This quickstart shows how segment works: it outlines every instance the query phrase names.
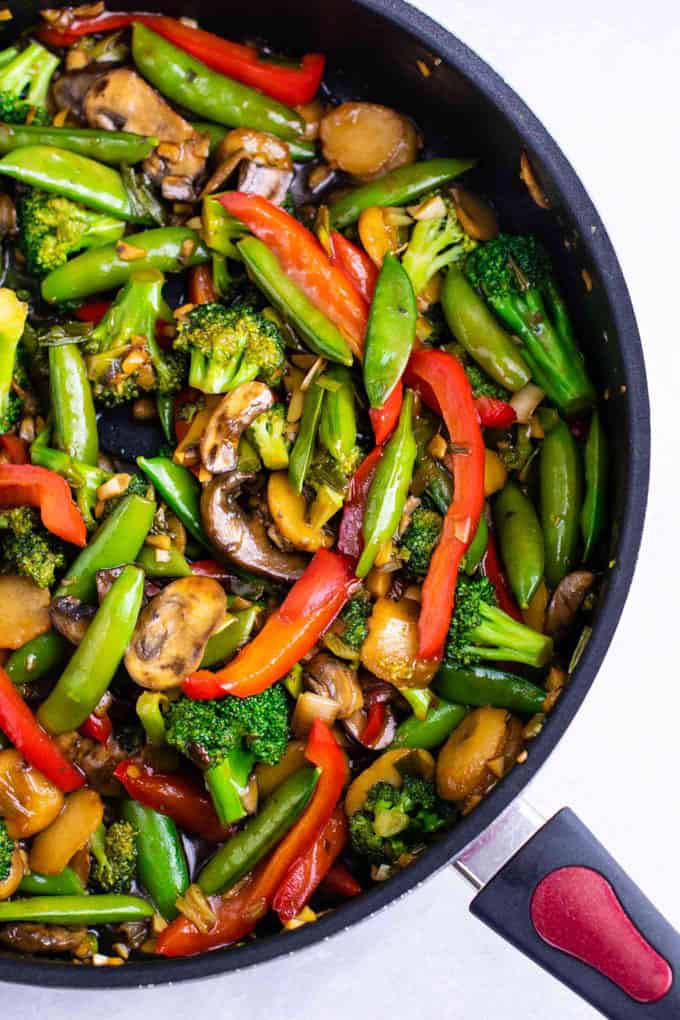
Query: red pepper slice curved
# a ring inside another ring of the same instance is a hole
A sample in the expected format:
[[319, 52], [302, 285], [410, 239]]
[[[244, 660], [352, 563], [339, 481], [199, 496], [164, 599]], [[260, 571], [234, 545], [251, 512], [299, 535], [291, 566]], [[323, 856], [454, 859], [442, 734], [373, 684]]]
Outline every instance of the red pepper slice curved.
[[501, 565], [496, 542], [493, 534], [489, 529], [486, 551], [483, 556], [481, 563], [482, 573], [486, 576], [493, 586], [499, 608], [519, 622], [523, 622], [522, 614], [513, 596], [508, 582]]
[[369, 408], [369, 416], [374, 432], [376, 443], [381, 446], [388, 439], [398, 422], [401, 412], [403, 400], [403, 384], [400, 379], [381, 408]]
[[79, 730], [82, 735], [105, 745], [112, 732], [113, 728], [111, 721], [107, 713], [101, 717], [93, 712], [82, 725]]
[[326, 825], [304, 855], [294, 863], [276, 892], [272, 905], [273, 910], [277, 913], [282, 924], [292, 920], [305, 907], [343, 849], [348, 840], [348, 827], [346, 815], [342, 808], [336, 808]]
[[357, 468], [352, 477], [339, 528], [337, 545], [339, 552], [356, 560], [360, 557], [363, 547], [362, 523], [369, 489], [373, 479], [378, 462], [382, 454], [382, 447], [376, 446]]
[[406, 383], [418, 391], [427, 405], [442, 416], [455, 450], [448, 458], [454, 481], [454, 495], [445, 518], [439, 542], [434, 552], [422, 590], [419, 623], [419, 656], [426, 659], [438, 658], [442, 653], [453, 609], [458, 571], [461, 559], [475, 534], [484, 505], [484, 444], [469, 382], [461, 363], [453, 356], [443, 351], [421, 349], [412, 355], [405, 373]]
[[359, 894], [362, 892], [362, 887], [343, 864], [336, 863], [329, 871], [322, 883], [322, 889], [326, 892], [332, 895], [345, 898], [350, 898]]
[[176, 918], [159, 936], [156, 947], [156, 954], [171, 957], [188, 956], [231, 944], [250, 932], [268, 911], [279, 888], [293, 866], [304, 856], [326, 826], [340, 798], [346, 777], [346, 761], [343, 753], [329, 728], [319, 720], [314, 721], [308, 740], [305, 756], [322, 771], [311, 800], [304, 813], [269, 858], [262, 862], [236, 894], [212, 897], [209, 900], [217, 921], [209, 932], [201, 934], [192, 922], [183, 917]]
[[343, 270], [363, 299], [369, 304], [372, 300], [378, 276], [378, 269], [363, 249], [351, 242], [340, 233], [333, 230], [330, 235], [332, 253], [330, 257], [332, 264]]
[[49, 531], [65, 541], [81, 547], [86, 546], [87, 534], [85, 523], [81, 514], [72, 498], [69, 484], [64, 478], [45, 468], [33, 465], [3, 464], [0, 467], [0, 508], [13, 508], [27, 505], [40, 509], [42, 523]]
[[193, 561], [190, 565], [193, 575], [209, 577], [218, 580], [224, 580], [234, 576], [224, 565], [212, 560], [203, 560], [199, 561]]
[[171, 17], [148, 13], [108, 12], [96, 17], [76, 20], [64, 30], [46, 27], [38, 31], [37, 36], [44, 44], [60, 47], [67, 47], [84, 35], [120, 29], [137, 22], [143, 23], [169, 41], [215, 70], [262, 91], [283, 103], [294, 106], [311, 102], [318, 91], [324, 73], [325, 59], [321, 53], [307, 54], [298, 66], [289, 66], [262, 59], [255, 47], [231, 42], [204, 30], [186, 25]]
[[287, 276], [306, 294], [307, 298], [341, 330], [355, 356], [362, 358], [364, 338], [368, 317], [368, 307], [344, 271], [336, 267], [331, 261], [314, 234], [297, 221], [294, 217], [261, 196], [237, 192], [230, 192], [219, 196], [219, 201], [228, 212], [243, 222], [277, 256]]
[[97, 324], [103, 319], [111, 305], [111, 301], [93, 301], [82, 304], [74, 313], [77, 320], [87, 323]]
[[223, 669], [214, 673], [204, 669], [193, 674], [183, 682], [183, 690], [190, 697], [198, 699], [218, 698], [228, 694], [244, 697], [260, 693], [285, 676], [302, 657], [310, 651], [341, 610], [357, 584], [351, 560], [335, 552], [320, 550], [315, 555], [302, 576], [293, 587], [281, 606], [271, 614], [261, 631]]
[[508, 428], [516, 421], [516, 413], [511, 404], [496, 398], [487, 396], [475, 397], [475, 406], [481, 426], [484, 427], [501, 429]]
[[371, 704], [368, 709], [367, 714], [367, 721], [360, 738], [362, 743], [369, 747], [375, 743], [382, 733], [386, 718], [387, 708], [385, 701], [379, 701]]
[[0, 436], [0, 447], [10, 463], [19, 465], [28, 463], [27, 443], [18, 436], [8, 433]]
[[67, 760], [52, 739], [37, 721], [7, 674], [4, 669], [0, 668], [0, 729], [23, 756], [29, 764], [33, 766], [63, 792], [71, 792], [85, 785], [86, 777]]
[[212, 842], [222, 842], [233, 832], [234, 826], [222, 825], [217, 817], [210, 797], [204, 789], [187, 776], [157, 772], [137, 759], [126, 759], [116, 767], [114, 775], [123, 786], [129, 796], [140, 803], [174, 820], [180, 828]]

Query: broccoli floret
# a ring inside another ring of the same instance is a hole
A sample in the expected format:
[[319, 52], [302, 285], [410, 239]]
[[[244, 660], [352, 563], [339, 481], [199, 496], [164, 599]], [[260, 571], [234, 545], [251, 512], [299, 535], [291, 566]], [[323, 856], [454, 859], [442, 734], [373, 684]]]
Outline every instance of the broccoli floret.
[[130, 477], [129, 483], [126, 489], [121, 494], [106, 501], [102, 520], [110, 516], [123, 500], [132, 495], [136, 495], [146, 499], [153, 499], [153, 489], [148, 480], [144, 476], [133, 473]]
[[110, 407], [137, 398], [140, 394], [154, 390], [167, 395], [183, 386], [184, 362], [177, 354], [161, 351], [156, 339], [157, 321], [171, 321], [173, 315], [161, 295], [165, 276], [155, 269], [142, 269], [133, 272], [102, 320], [91, 332], [85, 343], [88, 373], [93, 385], [94, 398]]
[[8, 834], [6, 824], [4, 820], [0, 819], [0, 886], [6, 881], [10, 874], [12, 866], [12, 860], [15, 847], [15, 843]]
[[166, 719], [166, 737], [168, 744], [187, 756], [205, 772], [205, 779], [219, 817], [223, 822], [233, 822], [245, 815], [240, 795], [247, 785], [252, 765], [256, 760], [275, 765], [282, 756], [289, 738], [288, 705], [286, 694], [281, 684], [277, 684], [260, 694], [244, 698], [228, 696], [222, 699], [194, 700], [184, 697], [170, 704]]
[[423, 581], [427, 573], [432, 555], [438, 542], [442, 527], [442, 518], [440, 513], [419, 505], [414, 511], [408, 526], [399, 543], [399, 554], [404, 563], [404, 571], [409, 578], [417, 582]]
[[4, 287], [0, 291], [0, 434], [7, 432], [17, 423], [21, 415], [22, 401], [20, 394], [16, 392], [23, 380], [28, 386], [28, 379], [19, 354], [19, 344], [24, 331], [29, 306], [18, 299], [14, 291]]
[[274, 471], [287, 469], [288, 465], [291, 443], [285, 434], [286, 426], [286, 409], [283, 404], [277, 403], [257, 417], [252, 423], [247, 432], [248, 437], [256, 448], [265, 468]]
[[[305, 483], [313, 490], [315, 497], [309, 512], [309, 520], [313, 527], [320, 528], [325, 526], [343, 506], [354, 469], [363, 456], [362, 451], [356, 446], [351, 456], [344, 459], [344, 466], [327, 451], [318, 450], [305, 476]], [[349, 470], [344, 470], [345, 465]]]
[[374, 864], [395, 864], [405, 855], [410, 855], [422, 848], [425, 837], [436, 832], [456, 818], [456, 808], [439, 798], [432, 783], [422, 777], [406, 774], [400, 788], [382, 780], [370, 788], [362, 809], [350, 817], [350, 836], [352, 848], [358, 855], [366, 857]]
[[258, 379], [272, 386], [278, 385], [283, 375], [285, 346], [277, 325], [249, 304], [239, 303], [228, 308], [216, 302], [193, 307], [181, 320], [174, 346], [176, 350], [190, 355], [189, 384], [205, 393], [224, 393], [243, 383]]
[[13, 124], [31, 123], [44, 125], [50, 123], [50, 115], [46, 104], [51, 81], [60, 60], [37, 42], [30, 42], [24, 50], [18, 53], [13, 48], [0, 52], [0, 120]]
[[59, 573], [65, 568], [67, 560], [61, 543], [44, 528], [37, 511], [29, 507], [19, 507], [0, 511], [0, 549], [3, 559], [9, 566], [12, 571], [29, 578], [41, 588], [52, 588]]
[[488, 397], [506, 402], [512, 398], [510, 392], [496, 382], [474, 362], [468, 362], [464, 364], [465, 372], [475, 398], [482, 397]]
[[343, 643], [355, 651], [359, 651], [368, 633], [368, 620], [372, 611], [372, 602], [366, 593], [362, 592], [349, 600], [344, 607], [340, 614], [339, 619], [343, 627], [341, 635]]
[[453, 668], [490, 660], [519, 662], [536, 668], [544, 666], [552, 656], [553, 644], [552, 639], [516, 621], [497, 606], [493, 586], [487, 578], [472, 579], [460, 576], [457, 584], [454, 610], [447, 638], [444, 655], [444, 662]]
[[522, 353], [530, 369], [534, 380], [566, 415], [574, 415], [593, 404], [595, 394], [576, 344], [567, 308], [559, 291], [547, 253], [541, 244], [531, 235], [517, 236], [502, 234], [495, 239], [479, 246], [467, 259], [465, 270], [468, 277], [486, 299], [490, 307], [522, 343]]
[[135, 874], [137, 859], [136, 834], [134, 827], [128, 821], [115, 821], [107, 830], [103, 824], [99, 826], [91, 839], [90, 846], [93, 857], [91, 878], [95, 888], [103, 893], [128, 894]]
[[19, 246], [26, 259], [27, 267], [32, 274], [42, 276], [62, 266], [70, 256], [82, 250], [114, 242], [121, 238], [125, 230], [125, 223], [111, 216], [92, 211], [66, 198], [34, 189], [20, 199], [17, 210], [19, 237]]
[[436, 197], [431, 201], [441, 203], [441, 213], [430, 219], [419, 220], [414, 226], [405, 252], [402, 258], [402, 263], [409, 276], [416, 296], [422, 291], [434, 274], [455, 262], [461, 262], [478, 244], [462, 228], [451, 201], [442, 197]]

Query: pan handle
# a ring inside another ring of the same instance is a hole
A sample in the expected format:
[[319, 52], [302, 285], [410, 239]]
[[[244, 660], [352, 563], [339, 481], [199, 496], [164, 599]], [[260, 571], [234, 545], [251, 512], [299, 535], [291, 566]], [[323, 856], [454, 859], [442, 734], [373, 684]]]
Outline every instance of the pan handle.
[[484, 887], [471, 903], [471, 912], [612, 1020], [677, 1020], [680, 1014], [680, 934], [669, 924], [570, 809], [563, 809], [538, 830]]

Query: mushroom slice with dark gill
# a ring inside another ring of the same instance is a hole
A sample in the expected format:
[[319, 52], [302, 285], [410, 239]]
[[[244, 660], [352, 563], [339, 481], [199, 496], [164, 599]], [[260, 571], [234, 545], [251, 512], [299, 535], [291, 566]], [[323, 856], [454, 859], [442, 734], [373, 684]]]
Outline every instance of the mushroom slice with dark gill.
[[246, 514], [236, 500], [241, 486], [250, 477], [237, 473], [215, 477], [203, 490], [201, 501], [201, 512], [203, 525], [213, 547], [225, 558], [237, 566], [261, 576], [291, 584], [302, 575], [307, 563], [303, 556], [283, 551], [274, 546], [267, 535], [264, 523], [258, 516]]
[[255, 419], [274, 405], [274, 396], [270, 388], [260, 382], [242, 383], [236, 387], [221, 400], [211, 416], [201, 441], [201, 458], [206, 469], [216, 475], [236, 469], [238, 458], [238, 446], [242, 434]]
[[96, 608], [85, 603], [73, 596], [63, 596], [54, 599], [50, 606], [50, 619], [54, 628], [72, 644], [79, 645], [83, 638], [96, 612]]
[[240, 128], [229, 132], [215, 151], [215, 168], [203, 191], [204, 195], [212, 194], [222, 187], [235, 170], [239, 167], [238, 190], [264, 197], [277, 206], [283, 204], [293, 178], [293, 165], [288, 144], [270, 134], [246, 128]]
[[327, 653], [318, 653], [306, 664], [304, 677], [305, 687], [316, 694], [330, 697], [339, 704], [338, 719], [345, 719], [363, 707], [364, 701], [362, 689], [358, 681], [356, 670]]

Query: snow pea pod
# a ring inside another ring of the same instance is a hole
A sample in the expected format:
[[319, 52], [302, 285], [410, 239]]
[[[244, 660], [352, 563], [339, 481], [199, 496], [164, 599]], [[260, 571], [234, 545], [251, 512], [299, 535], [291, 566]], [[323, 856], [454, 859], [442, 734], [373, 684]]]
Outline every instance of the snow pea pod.
[[253, 281], [269, 300], [293, 326], [310, 349], [315, 353], [331, 361], [350, 366], [352, 362], [352, 353], [341, 332], [307, 297], [304, 293], [285, 273], [278, 258], [264, 243], [254, 237], [247, 237], [237, 244], [237, 248]]
[[[42, 284], [42, 296], [50, 304], [81, 300], [93, 294], [121, 288], [135, 270], [154, 268], [166, 273], [175, 273], [189, 267], [210, 262], [210, 254], [197, 233], [185, 227], [164, 227], [129, 236], [122, 242], [88, 250], [47, 275]], [[121, 257], [136, 248], [139, 257]]]
[[162, 559], [158, 559], [155, 548], [145, 544], [141, 549], [136, 560], [137, 565], [141, 567], [148, 578], [175, 578], [191, 576], [192, 570], [184, 555], [174, 546], [167, 550], [163, 550], [164, 555]]
[[540, 517], [544, 535], [545, 557], [545, 578], [550, 587], [555, 588], [576, 563], [579, 535], [579, 522], [582, 498], [582, 484], [580, 459], [576, 441], [567, 425], [561, 420], [545, 437], [542, 444], [539, 469], [540, 491]]
[[96, 575], [99, 570], [111, 568], [134, 561], [152, 524], [156, 507], [154, 502], [133, 494], [124, 498], [100, 527], [66, 573], [56, 592], [56, 597], [71, 595], [85, 602], [96, 603]]
[[442, 287], [441, 299], [442, 307], [448, 326], [456, 339], [479, 365], [498, 383], [513, 392], [519, 390], [531, 380], [531, 374], [516, 346], [458, 267], [453, 265], [447, 274]]
[[415, 337], [417, 314], [416, 298], [409, 276], [397, 257], [389, 253], [385, 257], [375, 288], [367, 327], [363, 368], [364, 385], [372, 408], [381, 408], [401, 377], [411, 352]]
[[148, 894], [161, 915], [169, 922], [179, 914], [174, 902], [185, 893], [189, 885], [189, 876], [186, 858], [175, 822], [170, 818], [126, 797], [121, 806], [121, 817], [132, 825], [136, 831], [137, 869], [140, 884]]
[[316, 436], [324, 402], [326, 391], [314, 383], [308, 388], [304, 396], [303, 411], [299, 430], [289, 458], [289, 465], [288, 470], [291, 483], [296, 492], [301, 493], [307, 472], [314, 453]]
[[356, 573], [358, 577], [365, 577], [371, 568], [381, 547], [392, 538], [400, 519], [406, 501], [416, 456], [416, 444], [412, 430], [413, 392], [407, 389], [398, 425], [379, 460], [368, 495], [363, 523], [364, 548], [357, 566]]
[[49, 346], [49, 362], [50, 392], [52, 403], [56, 444], [74, 461], [93, 466], [97, 464], [98, 452], [98, 435], [93, 397], [83, 357], [77, 344], [67, 343]]
[[292, 109], [258, 91], [217, 72], [138, 22], [133, 28], [132, 51], [135, 64], [144, 77], [166, 97], [201, 118], [234, 127], [246, 127], [273, 134], [284, 139], [302, 138], [305, 128], [303, 118]]
[[493, 509], [494, 519], [501, 555], [512, 590], [520, 607], [526, 610], [543, 577], [545, 560], [543, 535], [536, 511], [530, 499], [515, 482], [508, 482], [495, 499]]
[[481, 665], [476, 666], [454, 667], [443, 665], [438, 671], [433, 684], [433, 688], [437, 694], [446, 699], [480, 707], [490, 705], [496, 708], [502, 708], [528, 715], [543, 711], [546, 691], [525, 679], [505, 671]]
[[319, 438], [321, 443], [334, 459], [342, 465], [354, 453], [357, 435], [357, 426], [353, 383], [348, 369], [337, 365], [328, 367], [323, 378], [330, 380], [337, 388], [327, 390], [323, 404], [319, 427]]
[[257, 815], [221, 847], [202, 869], [198, 877], [197, 883], [207, 896], [228, 889], [248, 873], [289, 830], [308, 804], [318, 780], [319, 772], [316, 768], [305, 767], [296, 772], [275, 789], [262, 806]]
[[152, 917], [154, 912], [153, 907], [146, 900], [135, 896], [115, 894], [102, 895], [59, 895], [39, 896], [0, 902], [0, 923], [11, 922], [28, 922], [73, 925], [92, 925], [118, 923], [148, 919]]
[[48, 145], [32, 145], [9, 153], [0, 160], [0, 174], [10, 177], [26, 185], [59, 195], [80, 203], [88, 208], [115, 216], [125, 221], [142, 224], [151, 222], [148, 216], [140, 213], [131, 200], [120, 173], [115, 169], [76, 153]]
[[0, 154], [4, 155], [17, 149], [37, 145], [54, 147], [72, 152], [108, 164], [116, 165], [121, 164], [133, 165], [147, 158], [159, 143], [159, 139], [130, 133], [66, 127], [57, 127], [34, 125], [13, 125], [0, 123]]
[[18, 892], [34, 896], [81, 896], [86, 895], [86, 891], [78, 875], [71, 868], [66, 867], [63, 871], [55, 875], [45, 875], [33, 872], [24, 875], [19, 886]]
[[136, 566], [127, 566], [116, 580], [102, 601], [84, 637], [55, 686], [38, 711], [38, 717], [42, 725], [53, 735], [77, 729], [94, 710], [112, 680], [132, 637], [141, 605], [144, 586], [144, 573]]
[[389, 172], [376, 180], [361, 186], [330, 205], [331, 225], [337, 229], [343, 229], [356, 221], [363, 210], [372, 206], [387, 206], [400, 205], [410, 202], [450, 181], [475, 165], [475, 159], [437, 158], [430, 160], [411, 164]]
[[5, 665], [5, 670], [14, 684], [20, 686], [34, 682], [58, 668], [65, 662], [72, 647], [68, 641], [55, 630], [51, 630], [46, 633], [34, 638], [12, 653]]
[[482, 513], [476, 533], [461, 562], [462, 569], [469, 575], [474, 574], [482, 559], [486, 550], [488, 541], [488, 525], [484, 513]]
[[202, 669], [226, 662], [231, 659], [238, 649], [248, 642], [258, 617], [262, 610], [260, 605], [252, 605], [246, 609], [233, 614], [233, 622], [211, 637], [206, 645], [201, 665]]
[[[219, 124], [207, 122], [192, 122], [192, 126], [198, 133], [207, 135], [210, 143], [211, 156], [229, 132], [229, 127]], [[291, 157], [294, 162], [307, 162], [315, 159], [317, 154], [314, 142], [307, 142], [297, 139], [286, 139]], [[0, 146], [1, 144], [1, 133], [0, 135]]]
[[591, 420], [584, 451], [585, 479], [585, 496], [581, 514], [580, 523], [584, 544], [583, 559], [587, 562], [591, 556], [602, 533], [605, 521], [606, 503], [606, 492], [608, 461], [607, 441], [598, 412], [594, 411]]
[[468, 712], [466, 705], [456, 704], [442, 700], [437, 704], [430, 708], [425, 719], [419, 720], [414, 714], [402, 722], [397, 729], [390, 748], [398, 748], [431, 749], [443, 744], [449, 735], [460, 723]]
[[203, 528], [200, 509], [200, 486], [195, 477], [189, 470], [165, 457], [145, 458], [140, 456], [136, 461], [141, 470], [151, 482], [192, 536], [205, 547], [210, 548], [210, 544]]

